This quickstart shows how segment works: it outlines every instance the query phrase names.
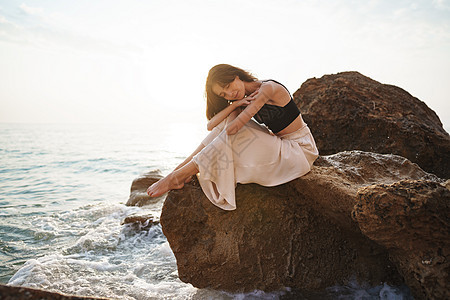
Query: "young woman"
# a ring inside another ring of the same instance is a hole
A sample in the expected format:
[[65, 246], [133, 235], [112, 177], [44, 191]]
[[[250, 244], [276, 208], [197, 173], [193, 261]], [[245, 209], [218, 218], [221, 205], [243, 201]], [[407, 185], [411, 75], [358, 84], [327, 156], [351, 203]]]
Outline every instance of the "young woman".
[[288, 182], [309, 172], [314, 161], [319, 154], [313, 137], [286, 87], [274, 80], [259, 80], [244, 70], [225, 64], [221, 64], [213, 67], [209, 72], [206, 82], [206, 91], [207, 105], [206, 114], [209, 121], [207, 127], [211, 132], [202, 142], [196, 150], [171, 173], [148, 188], [147, 193], [152, 197], [160, 196], [172, 189], [180, 189], [194, 175], [199, 173], [198, 178], [203, 191], [212, 203], [225, 210], [236, 210], [235, 189], [237, 183], [255, 183], [265, 186], [273, 186]]

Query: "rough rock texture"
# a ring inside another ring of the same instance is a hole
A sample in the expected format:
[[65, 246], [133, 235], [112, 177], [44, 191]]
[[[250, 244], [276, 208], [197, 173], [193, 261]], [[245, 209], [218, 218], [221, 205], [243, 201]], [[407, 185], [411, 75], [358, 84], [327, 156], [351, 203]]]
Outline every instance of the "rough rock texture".
[[162, 176], [159, 171], [152, 171], [142, 175], [134, 180], [133, 180], [130, 192], [130, 196], [126, 204], [128, 206], [142, 206], [146, 205], [160, 201], [163, 196], [154, 198], [149, 197], [146, 192], [147, 188], [152, 184], [162, 178]]
[[313, 172], [292, 183], [296, 185], [302, 184], [296, 188], [300, 194], [315, 207], [317, 206], [321, 213], [331, 218], [341, 226], [354, 230], [357, 225], [351, 218], [351, 214], [356, 202], [356, 197], [358, 190], [362, 187], [374, 184], [381, 183], [389, 184], [404, 179], [426, 179], [437, 182], [443, 182], [443, 180], [432, 174], [427, 173], [415, 164], [403, 157], [390, 154], [380, 154], [356, 150], [342, 152], [328, 156], [321, 156], [315, 161]]
[[311, 129], [321, 154], [326, 155], [348, 150], [360, 150], [381, 153], [391, 153], [403, 156], [418, 164], [426, 171], [437, 175], [442, 178], [450, 178], [450, 136], [443, 128], [438, 116], [426, 104], [402, 89], [395, 86], [383, 84], [364, 76], [357, 72], [344, 72], [333, 75], [326, 75], [318, 79], [314, 78], [306, 81], [294, 94], [294, 99], [299, 107], [304, 119]]
[[5, 300], [26, 300], [37, 299], [42, 300], [40, 299], [57, 300], [76, 300], [99, 299], [106, 299], [104, 298], [97, 298], [77, 296], [66, 295], [61, 293], [51, 292], [38, 289], [34, 289], [30, 288], [5, 285], [0, 284], [0, 299]]
[[400, 282], [400, 277], [388, 258], [386, 250], [362, 234], [356, 222], [352, 220], [351, 212], [357, 200], [357, 188], [380, 182], [389, 183], [405, 178], [424, 179], [439, 181], [437, 177], [426, 173], [416, 165], [399, 156], [352, 151], [319, 158], [310, 173], [289, 183], [269, 188], [254, 184], [238, 185], [236, 190], [237, 210], [225, 211], [212, 205], [204, 195], [197, 181], [185, 185], [183, 189], [169, 192], [162, 209], [161, 222], [162, 228], [177, 259], [179, 278], [201, 288], [205, 287], [233, 291], [247, 291], [257, 289], [272, 290], [287, 286], [308, 291], [320, 290], [336, 284], [344, 284], [352, 278], [376, 285], [383, 281]]
[[407, 285], [412, 289], [416, 299], [450, 299], [450, 191], [445, 187], [435, 182], [420, 180], [405, 180], [389, 185], [384, 184], [365, 187], [358, 192], [359, 200], [354, 209], [353, 216], [358, 222], [362, 232], [370, 238], [388, 249], [391, 259], [405, 279]]

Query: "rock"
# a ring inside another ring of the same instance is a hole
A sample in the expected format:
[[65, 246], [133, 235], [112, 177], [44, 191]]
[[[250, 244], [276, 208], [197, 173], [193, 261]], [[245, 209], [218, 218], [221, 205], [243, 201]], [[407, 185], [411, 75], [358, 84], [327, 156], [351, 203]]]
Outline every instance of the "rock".
[[139, 206], [139, 207], [155, 203], [160, 201], [164, 195], [160, 197], [152, 198], [147, 195], [146, 191], [149, 186], [155, 182], [162, 178], [162, 176], [158, 170], [152, 171], [144, 174], [134, 180], [133, 180], [130, 192], [130, 196], [126, 204], [128, 206]]
[[76, 300], [99, 299], [107, 299], [105, 298], [98, 298], [78, 296], [66, 295], [61, 293], [45, 291], [43, 290], [24, 287], [20, 287], [0, 284], [0, 299], [5, 300], [30, 300], [34, 299], [39, 300], [43, 299], [54, 300]]
[[305, 121], [311, 129], [320, 153], [326, 155], [348, 150], [360, 150], [381, 153], [391, 153], [403, 156], [416, 163], [424, 170], [437, 175], [442, 178], [450, 178], [450, 136], [443, 128], [438, 116], [424, 103], [399, 87], [379, 83], [357, 72], [344, 72], [333, 75], [326, 75], [318, 79], [314, 78], [306, 81], [293, 95]]
[[432, 174], [427, 173], [415, 164], [403, 157], [390, 154], [380, 154], [355, 150], [353, 151], [346, 151], [327, 156], [321, 156], [315, 161], [314, 165], [318, 167], [308, 174], [308, 176], [294, 182], [300, 194], [304, 196], [315, 207], [317, 206], [321, 212], [331, 218], [341, 226], [352, 230], [356, 230], [357, 224], [351, 219], [351, 214], [356, 203], [356, 196], [358, 191], [361, 187], [379, 183], [384, 183], [388, 184], [393, 183], [402, 179], [426, 179], [437, 182], [443, 182], [443, 180]]
[[351, 151], [319, 158], [309, 174], [288, 183], [274, 187], [263, 187], [256, 184], [238, 185], [236, 189], [237, 209], [233, 211], [225, 211], [213, 205], [204, 195], [197, 181], [186, 184], [183, 189], [169, 192], [162, 209], [161, 220], [162, 229], [177, 259], [179, 279], [200, 288], [211, 288], [239, 292], [257, 289], [269, 291], [288, 286], [306, 291], [317, 291], [338, 284], [344, 284], [355, 277], [358, 281], [377, 285], [381, 282], [398, 283], [402, 280], [391, 262], [385, 249], [362, 234], [357, 224], [352, 218], [351, 213], [357, 200], [357, 192], [360, 187], [382, 182], [391, 183], [404, 178], [425, 179], [439, 181], [436, 176], [426, 173], [415, 164], [402, 157], [357, 151]]
[[387, 248], [392, 261], [403, 276], [407, 284], [412, 290], [416, 299], [450, 299], [450, 191], [445, 187], [435, 182], [420, 180], [404, 180], [390, 185], [384, 184], [373, 185], [360, 189], [358, 193], [359, 199], [353, 213], [354, 218], [358, 223], [363, 233], [379, 244]]
[[144, 229], [144, 230], [148, 229], [154, 225], [156, 225], [160, 223], [154, 216], [149, 214], [150, 215], [132, 215], [127, 217], [122, 221], [122, 225], [126, 224], [130, 224], [135, 227], [139, 229]]

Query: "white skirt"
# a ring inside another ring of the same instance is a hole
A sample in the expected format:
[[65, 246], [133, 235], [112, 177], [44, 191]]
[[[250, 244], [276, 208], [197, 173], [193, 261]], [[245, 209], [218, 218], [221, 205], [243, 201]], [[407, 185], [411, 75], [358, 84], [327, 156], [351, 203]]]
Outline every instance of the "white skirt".
[[265, 186], [273, 186], [282, 184], [304, 175], [309, 172], [313, 163], [319, 154], [313, 137], [307, 125], [292, 133], [281, 136], [272, 135], [266, 127], [251, 120], [247, 123], [234, 135], [227, 135], [225, 131], [226, 126], [230, 119], [228, 118], [213, 129], [202, 142], [206, 147], [192, 158], [199, 170], [198, 178], [203, 191], [210, 201], [217, 206], [225, 210], [236, 210], [235, 189], [237, 183], [255, 183]]

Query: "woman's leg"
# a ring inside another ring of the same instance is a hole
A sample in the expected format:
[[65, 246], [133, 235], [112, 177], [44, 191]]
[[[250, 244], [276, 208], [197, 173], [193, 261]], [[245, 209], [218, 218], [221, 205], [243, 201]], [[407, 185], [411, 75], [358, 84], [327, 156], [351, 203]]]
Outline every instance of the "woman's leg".
[[[156, 197], [161, 195], [172, 189], [179, 189], [183, 187], [185, 183], [189, 182], [192, 176], [198, 173], [198, 168], [192, 160], [192, 158], [216, 138], [223, 128], [225, 124], [225, 120], [223, 122], [214, 128], [205, 138], [193, 153], [188, 157], [172, 171], [169, 175], [150, 186], [147, 190], [147, 193], [152, 197]], [[187, 169], [183, 169], [186, 165]]]
[[188, 157], [179, 165], [168, 175], [162, 179], [157, 182], [153, 184], [147, 189], [147, 193], [152, 197], [156, 197], [161, 195], [167, 192], [172, 189], [180, 189], [185, 185], [183, 184], [190, 181], [192, 176], [199, 172], [198, 166], [196, 164], [192, 159], [195, 156], [214, 140], [223, 130], [228, 119], [225, 119], [218, 125], [212, 129], [212, 130], [204, 139], [194, 152]]
[[198, 173], [198, 169], [195, 163], [191, 159], [189, 162], [180, 168], [175, 170], [165, 177], [150, 186], [147, 190], [147, 194], [151, 197], [157, 197], [162, 195], [170, 190], [175, 189], [181, 189], [184, 185], [186, 179]]
[[[194, 156], [202, 150], [205, 146], [202, 142], [193, 153], [189, 156], [173, 170], [175, 171], [179, 169], [191, 161]], [[185, 183], [187, 183], [191, 181], [192, 177], [193, 176], [189, 176], [189, 177], [185, 179]]]

